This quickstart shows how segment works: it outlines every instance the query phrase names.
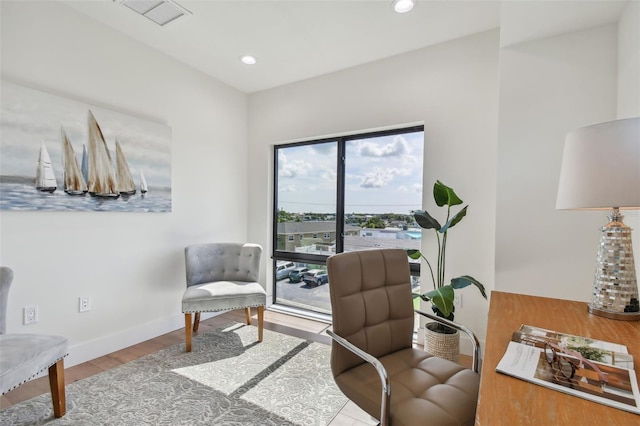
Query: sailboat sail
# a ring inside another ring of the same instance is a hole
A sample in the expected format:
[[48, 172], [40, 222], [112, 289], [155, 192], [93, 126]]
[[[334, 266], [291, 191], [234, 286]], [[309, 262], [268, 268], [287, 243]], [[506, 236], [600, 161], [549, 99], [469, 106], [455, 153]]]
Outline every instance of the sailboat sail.
[[42, 140], [36, 172], [36, 189], [45, 192], [53, 192], [57, 189], [57, 184], [49, 154], [43, 141]]
[[63, 128], [62, 130], [64, 173], [64, 192], [70, 195], [85, 195], [88, 189], [84, 179], [82, 175], [73, 149]]
[[135, 183], [134, 183], [129, 167], [125, 158], [124, 153], [118, 140], [116, 138], [116, 157], [117, 171], [118, 191], [123, 195], [132, 195], [136, 193]]
[[88, 156], [86, 148], [86, 147], [83, 143], [83, 150], [81, 164], [81, 171], [85, 182], [89, 181], [88, 180]]
[[88, 191], [92, 196], [108, 198], [116, 198], [120, 196], [118, 191], [116, 178], [111, 163], [110, 155], [102, 132], [93, 114], [89, 110], [89, 131], [88, 152], [89, 156], [88, 179]]
[[146, 193], [148, 190], [148, 188], [146, 180], [144, 175], [142, 171], [140, 171], [140, 190], [142, 194]]

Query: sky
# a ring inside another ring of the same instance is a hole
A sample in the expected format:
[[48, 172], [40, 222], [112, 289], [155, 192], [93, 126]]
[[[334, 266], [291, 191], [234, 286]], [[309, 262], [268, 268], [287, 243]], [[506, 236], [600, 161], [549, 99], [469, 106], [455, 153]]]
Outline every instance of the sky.
[[[422, 171], [424, 136], [423, 132], [410, 133], [347, 141], [346, 150], [345, 213], [393, 213], [410, 214], [411, 210], [421, 209], [422, 203]], [[335, 213], [337, 168], [337, 142], [327, 142], [326, 143], [282, 148], [278, 149], [278, 208], [293, 213]]]
[[0, 160], [0, 175], [35, 177], [37, 161], [41, 144], [43, 140], [51, 158], [57, 180], [61, 183], [63, 178], [62, 141], [61, 133], [64, 128], [80, 165], [83, 146], [88, 144], [88, 111], [91, 110], [100, 126], [113, 159], [115, 163], [115, 142], [116, 136], [120, 143], [136, 183], [142, 170], [149, 187], [171, 187], [171, 128], [166, 125], [110, 110], [93, 106], [67, 98], [32, 89], [2, 80], [1, 92], [2, 98], [0, 114], [0, 149], [2, 153]]

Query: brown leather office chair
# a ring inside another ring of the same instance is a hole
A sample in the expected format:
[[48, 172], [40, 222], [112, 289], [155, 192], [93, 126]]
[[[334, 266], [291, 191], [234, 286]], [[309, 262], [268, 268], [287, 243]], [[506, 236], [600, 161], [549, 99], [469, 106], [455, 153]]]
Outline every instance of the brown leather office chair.
[[444, 322], [470, 335], [474, 346], [473, 371], [453, 362], [436, 357], [412, 346], [414, 315], [408, 259], [406, 251], [399, 249], [372, 250], [342, 253], [329, 257], [327, 262], [333, 321], [331, 367], [337, 385], [346, 396], [370, 415], [380, 420], [381, 425], [474, 425], [480, 377], [478, 371], [478, 342], [474, 335], [466, 328], [426, 313], [420, 312], [432, 319]]

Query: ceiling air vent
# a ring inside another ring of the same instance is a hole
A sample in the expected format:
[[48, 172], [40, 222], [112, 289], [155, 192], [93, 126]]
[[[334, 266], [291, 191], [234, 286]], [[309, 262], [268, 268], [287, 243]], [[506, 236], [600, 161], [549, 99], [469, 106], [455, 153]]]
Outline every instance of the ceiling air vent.
[[121, 3], [138, 13], [146, 17], [161, 26], [163, 26], [183, 16], [192, 14], [189, 11], [170, 0], [123, 0]]

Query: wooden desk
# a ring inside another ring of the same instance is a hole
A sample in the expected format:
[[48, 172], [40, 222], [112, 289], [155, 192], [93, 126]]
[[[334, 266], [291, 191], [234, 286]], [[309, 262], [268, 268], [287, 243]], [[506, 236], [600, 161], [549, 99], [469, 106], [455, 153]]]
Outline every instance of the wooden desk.
[[491, 295], [487, 333], [481, 376], [480, 392], [475, 424], [479, 426], [514, 425], [640, 425], [640, 416], [550, 389], [496, 372], [495, 368], [503, 355], [513, 332], [523, 323], [552, 330], [626, 345], [634, 360], [636, 376], [640, 378], [640, 321], [616, 321], [588, 314], [586, 303], [493, 291]]

